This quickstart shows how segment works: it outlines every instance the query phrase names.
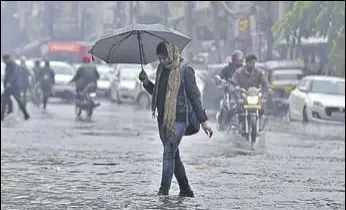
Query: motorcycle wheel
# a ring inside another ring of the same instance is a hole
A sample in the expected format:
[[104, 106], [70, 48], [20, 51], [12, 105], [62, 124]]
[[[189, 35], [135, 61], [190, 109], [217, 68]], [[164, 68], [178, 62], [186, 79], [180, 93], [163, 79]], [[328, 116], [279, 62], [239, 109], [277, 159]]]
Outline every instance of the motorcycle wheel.
[[82, 110], [80, 107], [76, 106], [75, 107], [75, 112], [78, 117], [80, 117]]
[[90, 119], [92, 116], [93, 112], [93, 108], [91, 107], [87, 109], [87, 115]]
[[257, 117], [251, 117], [249, 123], [250, 133], [249, 131], [249, 136], [251, 144], [252, 145], [256, 142], [257, 134]]

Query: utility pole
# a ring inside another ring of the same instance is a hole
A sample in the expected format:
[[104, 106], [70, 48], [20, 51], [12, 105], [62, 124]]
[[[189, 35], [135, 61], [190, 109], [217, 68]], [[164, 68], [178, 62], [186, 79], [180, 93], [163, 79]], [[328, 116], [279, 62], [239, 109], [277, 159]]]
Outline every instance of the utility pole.
[[268, 11], [267, 20], [266, 28], [267, 44], [267, 56], [266, 60], [272, 60], [273, 56], [273, 45], [274, 39], [273, 34], [271, 30], [274, 21], [273, 20], [273, 10], [275, 9], [273, 6], [273, 2], [269, 1], [265, 1], [266, 3], [266, 10]]
[[[188, 1], [184, 1], [184, 8], [185, 26], [185, 33], [189, 36], [191, 37], [192, 35], [192, 16], [193, 6], [193, 2]], [[185, 48], [184, 53], [184, 57], [187, 58], [188, 61], [192, 60], [192, 53], [190, 52], [190, 48], [189, 46]]]

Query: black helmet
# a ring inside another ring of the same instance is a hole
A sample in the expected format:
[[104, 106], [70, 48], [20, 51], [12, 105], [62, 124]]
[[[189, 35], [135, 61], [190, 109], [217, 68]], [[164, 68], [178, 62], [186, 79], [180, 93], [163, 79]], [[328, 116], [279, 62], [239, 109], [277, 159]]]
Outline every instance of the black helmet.
[[244, 55], [240, 50], [236, 50], [232, 53], [231, 57], [233, 65], [234, 64], [239, 65], [239, 66], [243, 64], [244, 59]]

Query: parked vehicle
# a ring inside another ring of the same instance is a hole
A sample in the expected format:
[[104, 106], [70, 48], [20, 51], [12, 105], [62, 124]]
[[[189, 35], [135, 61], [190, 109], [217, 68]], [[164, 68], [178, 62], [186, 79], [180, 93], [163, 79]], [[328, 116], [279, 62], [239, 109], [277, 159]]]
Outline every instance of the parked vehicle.
[[264, 69], [268, 79], [268, 81], [272, 89], [272, 105], [271, 109], [266, 112], [267, 113], [274, 116], [283, 116], [286, 114], [288, 107], [288, 98], [290, 94], [297, 84], [298, 84], [304, 73], [303, 68], [303, 64], [299, 62], [295, 61], [266, 61], [262, 67]]
[[[118, 103], [122, 103], [124, 102], [137, 104], [143, 108], [149, 108], [151, 99], [149, 94], [145, 90], [139, 80], [138, 76], [141, 70], [141, 64], [118, 64], [114, 73], [111, 77], [110, 94], [110, 100]], [[151, 64], [147, 64], [144, 68], [148, 75], [151, 75], [154, 71], [154, 70]]]
[[343, 78], [328, 76], [305, 76], [300, 82], [296, 89], [292, 91], [292, 92], [288, 100], [289, 102], [289, 110], [287, 116], [289, 120], [297, 120], [306, 123], [312, 122], [334, 124], [345, 124], [345, 79]]
[[100, 75], [100, 77], [98, 81], [97, 82], [97, 92], [100, 96], [104, 96], [108, 97], [109, 96], [110, 86], [110, 76], [113, 71], [113, 68], [108, 65], [97, 65], [97, 70]]
[[58, 61], [50, 61], [50, 67], [54, 70], [55, 74], [55, 84], [53, 87], [53, 97], [56, 97], [64, 99], [68, 101], [72, 101], [74, 99], [75, 93], [75, 87], [74, 83], [70, 84], [68, 84], [72, 79], [76, 71], [74, 67], [71, 65], [67, 63]]

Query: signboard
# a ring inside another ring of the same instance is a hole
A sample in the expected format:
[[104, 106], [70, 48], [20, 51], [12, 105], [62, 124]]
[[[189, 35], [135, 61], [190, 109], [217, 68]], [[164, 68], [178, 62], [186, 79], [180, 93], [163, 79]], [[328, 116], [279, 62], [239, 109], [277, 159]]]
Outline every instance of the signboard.
[[238, 38], [245, 39], [243, 38], [248, 38], [249, 36], [249, 17], [247, 16], [242, 16], [238, 18], [236, 22], [237, 23], [236, 36]]
[[67, 52], [74, 53], [79, 53], [80, 51], [80, 44], [76, 43], [62, 42], [52, 42], [48, 44], [48, 53], [63, 53]]

